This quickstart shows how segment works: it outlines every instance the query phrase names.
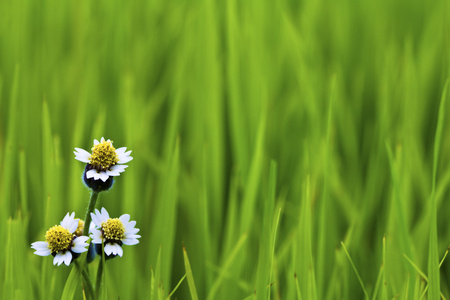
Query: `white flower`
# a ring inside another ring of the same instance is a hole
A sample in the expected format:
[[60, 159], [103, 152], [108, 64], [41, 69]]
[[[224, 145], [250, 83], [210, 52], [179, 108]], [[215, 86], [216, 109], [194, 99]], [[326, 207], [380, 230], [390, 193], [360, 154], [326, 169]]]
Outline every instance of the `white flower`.
[[139, 228], [135, 228], [136, 221], [130, 221], [130, 215], [126, 214], [123, 215], [118, 218], [110, 218], [108, 213], [105, 208], [101, 208], [101, 212], [96, 208], [95, 213], [91, 213], [92, 220], [95, 226], [90, 226], [90, 235], [93, 244], [100, 244], [104, 243], [104, 251], [107, 256], [113, 255], [114, 256], [118, 255], [122, 257], [123, 253], [122, 244], [129, 245], [134, 245], [140, 242], [136, 240], [142, 236], [135, 234], [139, 232]]
[[110, 176], [118, 176], [129, 166], [123, 165], [133, 159], [130, 155], [132, 151], [126, 151], [127, 147], [123, 147], [116, 149], [114, 148], [110, 139], [106, 140], [102, 137], [100, 142], [94, 138], [94, 145], [92, 148], [92, 154], [81, 148], [75, 148], [74, 155], [75, 153], [75, 159], [88, 164], [92, 166], [86, 173], [86, 179], [93, 178], [96, 180], [100, 179], [104, 182], [106, 182]]
[[68, 212], [60, 224], [52, 227], [46, 232], [45, 241], [34, 242], [31, 247], [36, 250], [34, 253], [41, 256], [53, 255], [54, 257], [53, 264], [59, 266], [64, 262], [67, 266], [78, 256], [77, 254], [87, 251], [88, 243], [85, 242], [89, 239], [87, 236], [76, 236], [75, 233], [77, 230], [79, 223], [79, 219], [74, 218], [75, 213], [70, 214]]

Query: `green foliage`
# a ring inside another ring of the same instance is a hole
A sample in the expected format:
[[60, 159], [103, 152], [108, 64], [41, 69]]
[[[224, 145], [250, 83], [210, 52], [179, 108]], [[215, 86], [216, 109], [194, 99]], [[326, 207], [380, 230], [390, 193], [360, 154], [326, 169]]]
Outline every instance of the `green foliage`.
[[189, 287], [191, 298], [191, 299], [196, 300], [198, 300], [198, 296], [195, 285], [195, 281], [193, 276], [192, 271], [188, 257], [187, 253], [185, 248], [183, 246], [183, 255], [185, 264], [186, 274], [187, 279]]
[[60, 299], [63, 294], [80, 300], [87, 291], [82, 289], [83, 275], [95, 277], [98, 261], [89, 265], [88, 274], [82, 274], [73, 266], [52, 266], [52, 258], [35, 256], [30, 243], [43, 239], [46, 230], [59, 222], [68, 211], [83, 219], [90, 193], [80, 180], [85, 165], [74, 159], [73, 147], [89, 149], [94, 138], [110, 138], [117, 147], [127, 146], [134, 158], [125, 173], [116, 178], [113, 189], [100, 195], [96, 207], [107, 207], [111, 217], [129, 213], [142, 237], [138, 246], [124, 246], [124, 256], [105, 262], [101, 296], [110, 299], [308, 299], [431, 299], [450, 298], [449, 265], [445, 257], [450, 237], [448, 222], [450, 170], [450, 110], [447, 81], [450, 76], [450, 7], [448, 1], [347, 1], [264, 1], [260, 0], [238, 1], [58, 1], [0, 0], [0, 232], [4, 247], [0, 261], [0, 298], [5, 299]]

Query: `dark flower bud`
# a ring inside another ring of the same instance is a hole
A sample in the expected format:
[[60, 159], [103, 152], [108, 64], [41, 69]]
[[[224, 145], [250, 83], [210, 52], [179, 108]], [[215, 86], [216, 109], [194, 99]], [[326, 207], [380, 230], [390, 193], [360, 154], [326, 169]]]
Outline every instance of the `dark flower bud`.
[[95, 192], [100, 192], [108, 190], [112, 187], [114, 182], [114, 178], [113, 176], [109, 176], [109, 178], [104, 182], [101, 180], [96, 180], [93, 178], [87, 178], [87, 177], [86, 173], [90, 170], [94, 169], [92, 165], [88, 164], [86, 164], [85, 170], [83, 174], [83, 180], [86, 186], [91, 189]]

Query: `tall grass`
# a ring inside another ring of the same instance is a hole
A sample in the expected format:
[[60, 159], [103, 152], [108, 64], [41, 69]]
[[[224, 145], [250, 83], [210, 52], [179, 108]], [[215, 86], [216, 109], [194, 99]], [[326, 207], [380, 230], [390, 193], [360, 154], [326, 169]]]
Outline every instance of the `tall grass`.
[[[255, 1], [56, 1], [0, 1], [0, 234], [3, 245], [0, 258], [0, 298], [5, 299], [60, 299], [71, 267], [54, 267], [50, 258], [35, 256], [29, 244], [43, 239], [46, 230], [59, 222], [68, 211], [83, 218], [90, 191], [80, 182], [84, 166], [73, 158], [73, 147], [89, 149], [94, 138], [107, 138], [134, 151], [128, 170], [118, 178], [112, 190], [100, 195], [98, 207], [106, 206], [113, 217], [128, 212], [136, 222], [142, 236], [137, 246], [124, 248], [124, 257], [106, 262], [104, 295], [110, 299], [177, 299], [429, 299], [450, 298], [449, 265], [446, 259], [440, 264], [449, 244], [450, 122], [446, 82], [450, 74], [450, 7], [448, 1]], [[81, 298], [81, 283], [74, 296]]]

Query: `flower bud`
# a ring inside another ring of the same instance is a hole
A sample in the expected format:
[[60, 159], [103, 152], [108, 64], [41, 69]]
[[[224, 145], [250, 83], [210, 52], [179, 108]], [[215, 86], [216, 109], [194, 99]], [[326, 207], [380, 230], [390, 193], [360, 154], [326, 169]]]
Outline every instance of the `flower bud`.
[[87, 187], [91, 189], [95, 192], [100, 192], [108, 190], [112, 187], [114, 182], [114, 178], [113, 176], [109, 176], [109, 178], [105, 181], [99, 180], [95, 180], [92, 176], [91, 178], [87, 178], [87, 172], [93, 169], [93, 165], [87, 164], [85, 168], [85, 170], [83, 174], [83, 181]]

